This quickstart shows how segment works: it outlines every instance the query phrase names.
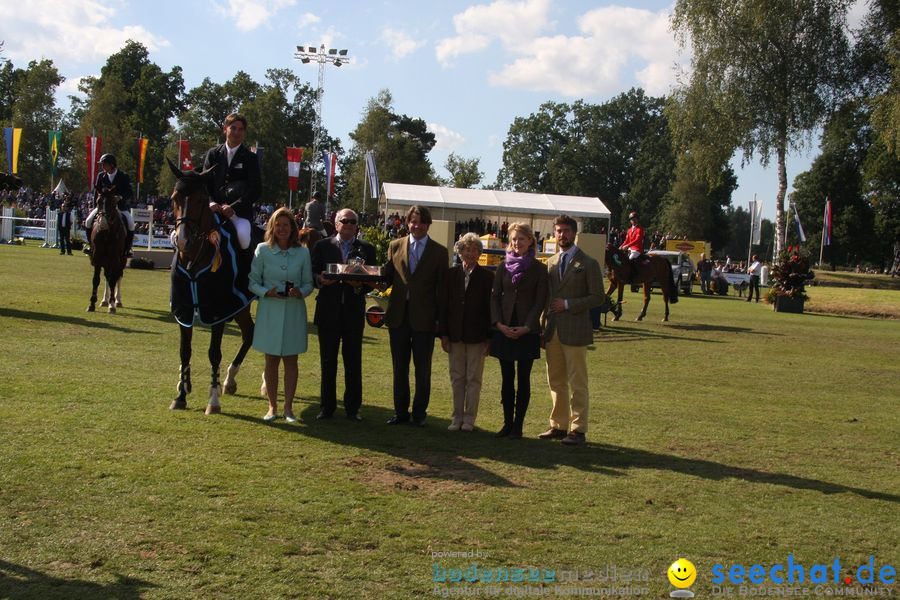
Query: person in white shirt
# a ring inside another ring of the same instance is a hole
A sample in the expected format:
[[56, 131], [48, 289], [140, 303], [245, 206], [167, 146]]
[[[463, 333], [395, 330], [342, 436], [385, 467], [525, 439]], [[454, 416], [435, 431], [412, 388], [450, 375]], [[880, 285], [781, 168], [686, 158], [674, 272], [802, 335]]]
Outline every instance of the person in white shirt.
[[759, 302], [760, 294], [760, 273], [762, 266], [757, 254], [752, 255], [752, 262], [747, 272], [751, 275], [750, 282], [750, 286], [746, 302], [750, 302], [753, 296], [754, 290], [756, 295], [756, 302]]

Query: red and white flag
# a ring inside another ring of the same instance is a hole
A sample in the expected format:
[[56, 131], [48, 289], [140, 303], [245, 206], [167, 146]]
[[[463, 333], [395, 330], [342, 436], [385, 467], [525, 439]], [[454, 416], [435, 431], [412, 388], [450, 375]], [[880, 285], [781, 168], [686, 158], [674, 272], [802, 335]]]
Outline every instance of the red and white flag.
[[190, 148], [189, 141], [185, 140], [179, 140], [179, 168], [184, 171], [194, 170]]
[[93, 189], [98, 173], [98, 161], [101, 154], [101, 145], [102, 139], [98, 136], [86, 136], [87, 166], [87, 172], [89, 179], [89, 184]]
[[334, 186], [335, 174], [337, 163], [337, 157], [336, 153], [330, 152], [323, 152], [323, 158], [325, 173], [326, 195], [326, 199], [330, 199], [334, 193]]
[[289, 190], [293, 191], [297, 191], [299, 186], [300, 162], [302, 160], [303, 148], [295, 147], [287, 147], [286, 150]]

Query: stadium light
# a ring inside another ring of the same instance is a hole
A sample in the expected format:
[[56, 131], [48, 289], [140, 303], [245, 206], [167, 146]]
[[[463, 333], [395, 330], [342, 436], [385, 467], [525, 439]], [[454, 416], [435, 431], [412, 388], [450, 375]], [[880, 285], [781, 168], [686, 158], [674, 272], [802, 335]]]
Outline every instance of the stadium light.
[[[324, 77], [326, 64], [331, 64], [337, 67], [352, 61], [347, 49], [327, 49], [323, 43], [319, 48], [308, 46], [307, 51], [303, 51], [303, 46], [298, 46], [294, 58], [299, 59], [303, 65], [315, 61], [318, 65], [318, 84], [316, 94], [316, 114], [314, 132], [313, 157], [310, 163], [310, 190], [309, 194], [310, 200], [315, 192], [316, 181], [315, 176], [317, 170], [316, 166], [320, 159], [318, 155], [318, 149], [321, 133], [322, 114], [324, 91]], [[327, 213], [330, 199], [326, 197], [326, 211]]]

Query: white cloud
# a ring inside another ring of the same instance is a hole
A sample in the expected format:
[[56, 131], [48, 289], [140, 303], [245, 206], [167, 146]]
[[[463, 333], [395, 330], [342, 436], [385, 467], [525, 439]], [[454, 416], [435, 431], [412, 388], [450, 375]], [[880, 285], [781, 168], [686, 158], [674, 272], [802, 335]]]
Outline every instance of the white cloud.
[[445, 66], [456, 56], [479, 51], [487, 47], [493, 38], [499, 39], [505, 47], [514, 49], [526, 47], [539, 32], [547, 26], [550, 0], [525, 0], [518, 2], [507, 0], [497, 0], [490, 4], [472, 6], [452, 18], [457, 36], [441, 40], [436, 47], [436, 57]]
[[436, 139], [435, 147], [437, 150], [450, 151], [460, 148], [465, 142], [464, 136], [440, 124], [434, 123], [427, 123], [427, 130], [435, 135]]
[[[31, 60], [52, 53], [54, 61], [88, 62], [108, 56], [120, 50], [129, 39], [142, 43], [150, 52], [169, 45], [168, 40], [149, 31], [140, 25], [113, 26], [111, 22], [116, 13], [109, 3], [95, 0], [69, 0], [62, 2], [55, 0], [30, 0], [26, 2], [7, 0], [0, 0], [0, 13], [4, 14], [0, 32], [0, 36], [5, 39], [4, 54], [14, 60]], [[10, 32], [27, 32], [22, 35], [13, 36]]]
[[310, 25], [321, 22], [321, 18], [316, 15], [312, 13], [307, 13], [302, 14], [298, 20], [298, 28], [302, 29]]
[[242, 31], [251, 31], [263, 25], [271, 19], [276, 13], [285, 8], [296, 4], [296, 0], [227, 0], [226, 5], [216, 5], [217, 10], [233, 20], [237, 28]]
[[418, 41], [414, 39], [408, 34], [402, 31], [387, 27], [382, 30], [379, 39], [381, 42], [390, 47], [392, 55], [396, 60], [405, 57], [424, 45], [424, 41]]
[[[537, 0], [518, 3], [499, 0], [492, 4], [472, 7], [454, 17], [454, 23], [458, 36], [440, 41], [436, 50], [438, 60], [446, 65], [450, 59], [463, 53], [481, 51], [496, 39], [510, 56], [510, 61], [488, 77], [493, 85], [536, 91], [552, 92], [571, 97], [603, 96], [619, 91], [633, 80], [650, 94], [659, 95], [667, 93], [675, 82], [674, 66], [680, 59], [678, 47], [669, 28], [669, 10], [653, 11], [616, 6], [603, 7], [586, 12], [577, 21], [578, 34], [574, 35], [538, 35], [547, 26], [547, 3]], [[506, 25], [497, 26], [497, 19], [508, 18]]]

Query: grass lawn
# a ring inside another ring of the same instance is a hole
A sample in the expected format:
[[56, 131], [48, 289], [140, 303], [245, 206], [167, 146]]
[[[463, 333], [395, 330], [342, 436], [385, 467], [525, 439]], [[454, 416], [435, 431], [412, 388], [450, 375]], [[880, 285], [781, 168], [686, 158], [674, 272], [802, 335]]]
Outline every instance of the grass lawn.
[[[596, 335], [589, 352], [592, 408], [587, 446], [572, 448], [535, 439], [546, 428], [550, 405], [543, 360], [535, 364], [532, 401], [523, 441], [497, 440], [490, 434], [501, 426], [498, 365], [488, 358], [476, 433], [447, 432], [450, 404], [446, 357], [436, 349], [428, 428], [389, 427], [391, 372], [387, 331], [366, 328], [363, 422], [314, 421], [318, 408], [318, 348], [315, 334], [300, 361], [300, 424], [262, 423], [266, 403], [257, 394], [263, 357], [251, 350], [239, 377], [238, 395], [223, 397], [223, 415], [204, 417], [208, 331], [195, 334], [194, 387], [187, 412], [169, 412], [178, 373], [178, 331], [168, 312], [168, 272], [128, 270], [123, 287], [125, 308], [115, 315], [86, 313], [91, 275], [87, 258], [37, 248], [2, 246], [0, 252], [0, 328], [4, 351], [0, 389], [0, 598], [410, 598], [434, 595], [434, 569], [480, 568], [584, 570], [645, 569], [648, 581], [617, 584], [647, 588], [642, 597], [668, 598], [667, 567], [679, 557], [688, 558], [698, 569], [695, 594], [710, 597], [713, 565], [786, 563], [788, 555], [808, 567], [840, 560], [848, 577], [873, 555], [876, 567], [900, 564], [900, 321], [817, 314], [783, 314], [731, 297], [683, 297], [663, 325], [661, 297], [655, 293], [646, 322], [634, 323], [640, 296], [626, 292], [625, 316]], [[889, 290], [840, 290], [842, 303], [877, 304], [896, 315], [900, 292]], [[240, 344], [236, 328], [229, 326], [224, 343], [225, 365]], [[482, 557], [434, 557], [432, 553], [473, 550]], [[810, 289], [811, 309], [827, 302], [823, 289]], [[486, 594], [485, 583], [468, 586]]]

